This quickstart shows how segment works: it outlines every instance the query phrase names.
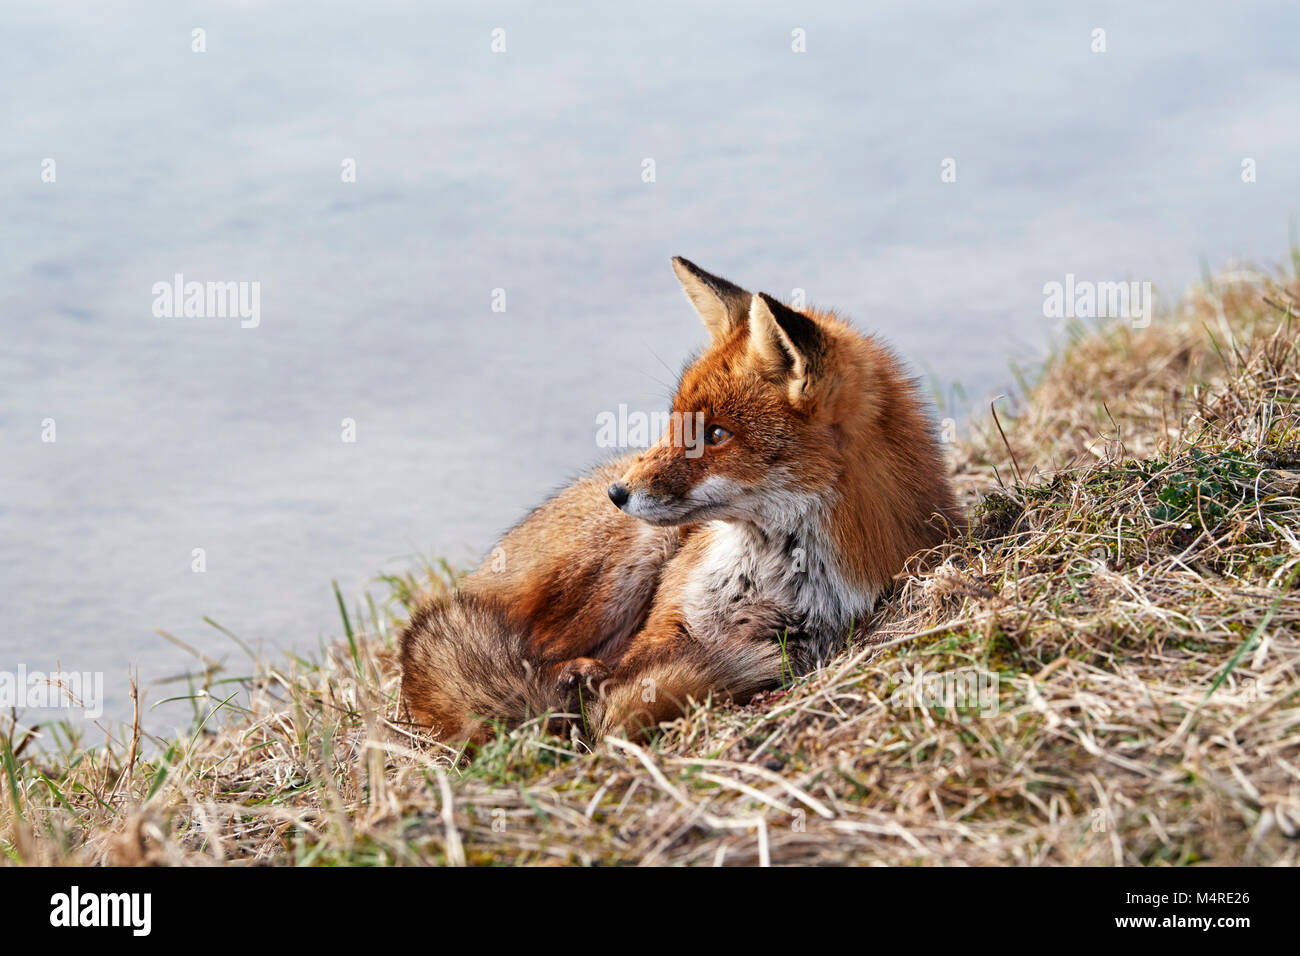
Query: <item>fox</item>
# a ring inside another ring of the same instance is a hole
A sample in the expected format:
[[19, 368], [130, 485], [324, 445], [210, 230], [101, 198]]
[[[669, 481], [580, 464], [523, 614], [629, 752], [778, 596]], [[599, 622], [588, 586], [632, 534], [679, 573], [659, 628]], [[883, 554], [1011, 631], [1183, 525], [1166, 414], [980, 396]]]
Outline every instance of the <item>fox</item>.
[[[642, 740], [697, 701], [745, 701], [824, 664], [868, 618], [909, 560], [959, 532], [964, 523], [948, 478], [931, 408], [895, 353], [876, 336], [861, 333], [833, 312], [788, 305], [765, 293], [754, 294], [677, 256], [672, 269], [708, 334], [708, 346], [685, 366], [672, 400], [671, 424], [652, 447], [597, 466], [528, 514], [448, 598], [419, 605], [400, 635], [401, 699], [411, 723], [451, 745], [481, 746], [500, 730], [545, 717], [552, 731], [573, 728], [593, 741], [614, 733]], [[697, 422], [698, 440], [687, 441], [683, 421]]]

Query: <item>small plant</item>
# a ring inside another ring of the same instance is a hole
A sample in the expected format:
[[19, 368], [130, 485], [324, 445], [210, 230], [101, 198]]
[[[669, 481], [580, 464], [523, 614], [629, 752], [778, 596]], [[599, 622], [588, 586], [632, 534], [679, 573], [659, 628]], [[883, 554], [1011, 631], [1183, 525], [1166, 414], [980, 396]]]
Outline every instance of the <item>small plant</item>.
[[[1259, 474], [1259, 467], [1253, 463], [1230, 455], [1210, 455], [1198, 448], [1192, 448], [1184, 462], [1164, 474], [1159, 481], [1158, 504], [1151, 509], [1152, 518], [1159, 523], [1171, 523], [1206, 530], [1216, 527], [1233, 508], [1252, 497], [1252, 484]], [[1145, 468], [1138, 468], [1145, 475]]]

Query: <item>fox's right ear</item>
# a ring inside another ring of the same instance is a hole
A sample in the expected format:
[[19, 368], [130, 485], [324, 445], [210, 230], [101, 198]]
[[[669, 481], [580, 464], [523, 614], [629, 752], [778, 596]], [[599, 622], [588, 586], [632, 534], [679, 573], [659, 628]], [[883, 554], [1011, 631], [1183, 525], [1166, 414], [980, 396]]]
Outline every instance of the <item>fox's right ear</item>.
[[672, 266], [688, 298], [696, 310], [715, 344], [723, 340], [739, 325], [744, 324], [747, 320], [752, 297], [750, 293], [719, 277], [706, 272], [685, 258], [673, 257]]
[[817, 382], [825, 365], [826, 338], [816, 322], [808, 316], [790, 308], [763, 292], [753, 296], [749, 313], [749, 349], [762, 375], [785, 392], [790, 403], [796, 407], [804, 406], [809, 399], [809, 387]]

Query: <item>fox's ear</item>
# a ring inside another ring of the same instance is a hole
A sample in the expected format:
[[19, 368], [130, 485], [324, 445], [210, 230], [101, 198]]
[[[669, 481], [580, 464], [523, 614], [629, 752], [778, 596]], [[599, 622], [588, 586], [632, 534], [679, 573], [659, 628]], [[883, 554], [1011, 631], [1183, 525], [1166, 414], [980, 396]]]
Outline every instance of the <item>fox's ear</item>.
[[798, 406], [804, 401], [806, 389], [815, 380], [822, 365], [826, 346], [825, 336], [817, 324], [807, 316], [784, 305], [767, 294], [760, 293], [752, 296], [748, 315], [750, 352], [763, 376], [784, 389], [791, 404]]
[[746, 321], [750, 305], [751, 295], [728, 281], [703, 270], [685, 258], [675, 256], [672, 261], [673, 268], [688, 298], [696, 310], [715, 344], [727, 337], [735, 328]]

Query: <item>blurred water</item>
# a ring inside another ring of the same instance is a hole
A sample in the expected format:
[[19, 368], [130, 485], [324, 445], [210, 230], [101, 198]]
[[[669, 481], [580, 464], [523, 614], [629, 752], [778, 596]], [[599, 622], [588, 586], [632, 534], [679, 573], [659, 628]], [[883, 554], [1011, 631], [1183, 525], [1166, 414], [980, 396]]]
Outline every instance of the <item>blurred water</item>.
[[[417, 551], [468, 563], [549, 490], [597, 459], [595, 418], [603, 409], [662, 409], [680, 363], [703, 337], [667, 266], [673, 253], [784, 298], [796, 287], [886, 336], [923, 371], [978, 398], [1005, 385], [1009, 361], [1032, 362], [1050, 342], [1041, 286], [1064, 277], [1152, 280], [1169, 299], [1208, 262], [1280, 260], [1300, 192], [1300, 8], [1283, 3], [928, 4], [591, 4], [587, 11], [525, 3], [119, 3], [97, 1], [0, 6], [0, 203], [0, 478], [0, 664], [106, 671], [111, 717], [123, 716], [128, 665], [150, 680], [191, 663], [153, 631], [161, 627], [215, 656], [239, 659], [236, 646], [200, 620], [207, 614], [253, 643], [309, 650], [339, 630], [329, 580], [356, 594], [377, 571], [402, 569]], [[189, 279], [261, 282], [261, 325], [242, 330], [237, 319], [153, 317], [151, 287], [179, 272]], [[943, 158], [957, 159], [958, 182], [940, 183]], [[149, 718], [152, 725], [189, 713], [169, 704]], [[1242, 158], [1257, 161], [1258, 182], [1242, 184]], [[1093, 28], [1106, 29], [1107, 52], [1090, 52]], [[206, 29], [206, 53], [191, 52], [193, 28]], [[192, 549], [206, 549], [206, 573], [191, 571]], [[356, 159], [357, 182], [341, 182], [343, 159]], [[342, 419], [356, 420], [357, 442], [341, 441]], [[43, 159], [56, 160], [57, 182], [41, 182]], [[56, 420], [57, 443], [40, 441], [45, 418]], [[791, 51], [794, 29], [806, 30], [807, 53]], [[491, 311], [495, 288], [506, 290], [506, 312]], [[490, 50], [496, 27], [505, 29], [505, 53]], [[655, 160], [655, 182], [642, 182], [643, 159]]]

